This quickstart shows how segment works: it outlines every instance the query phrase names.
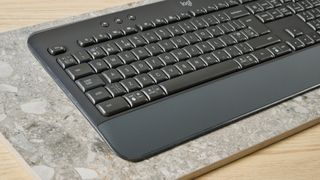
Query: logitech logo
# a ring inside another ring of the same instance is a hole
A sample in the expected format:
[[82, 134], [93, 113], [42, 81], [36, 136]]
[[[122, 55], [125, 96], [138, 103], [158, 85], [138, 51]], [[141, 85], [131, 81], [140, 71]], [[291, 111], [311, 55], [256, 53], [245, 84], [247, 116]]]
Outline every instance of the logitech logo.
[[191, 0], [183, 0], [185, 1], [180, 1], [180, 4], [185, 7], [187, 6], [191, 7], [193, 3], [192, 2]]

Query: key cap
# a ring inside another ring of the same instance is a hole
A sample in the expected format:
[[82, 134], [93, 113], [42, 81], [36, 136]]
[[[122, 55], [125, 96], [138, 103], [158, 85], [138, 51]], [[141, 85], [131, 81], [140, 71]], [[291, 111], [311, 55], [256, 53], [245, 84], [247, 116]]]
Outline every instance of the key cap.
[[49, 54], [54, 56], [65, 53], [67, 50], [64, 46], [55, 46], [48, 48], [48, 50]]
[[193, 15], [191, 16], [199, 16], [207, 13], [207, 12], [204, 8], [200, 8], [198, 9], [190, 10], [189, 13]]
[[177, 62], [178, 61], [172, 54], [168, 53], [162, 53], [164, 54], [160, 54], [158, 57], [165, 65], [169, 65]]
[[102, 33], [100, 33], [93, 36], [93, 37], [96, 43], [99, 43], [104, 42], [110, 39], [111, 39], [108, 34]]
[[73, 55], [80, 65], [81, 62], [82, 63], [87, 62], [93, 59], [91, 57], [85, 50], [81, 50], [79, 51], [78, 51], [75, 53]]
[[154, 84], [154, 82], [151, 77], [147, 74], [141, 74], [134, 77], [134, 79], [138, 82], [141, 87], [146, 87]]
[[131, 65], [124, 65], [117, 68], [117, 69], [124, 78], [127, 78], [132, 77], [137, 74], [137, 73]]
[[232, 19], [237, 19], [241, 17], [243, 17], [251, 14], [244, 8], [240, 6], [236, 8], [227, 9], [226, 12], [226, 14]]
[[87, 50], [89, 54], [90, 54], [93, 59], [97, 59], [102, 58], [106, 56], [106, 53], [99, 47], [94, 47], [87, 49]]
[[165, 96], [165, 92], [157, 85], [153, 85], [153, 86], [148, 87], [141, 90], [146, 96], [149, 100], [150, 101], [152, 101], [160, 98]]
[[240, 21], [244, 23], [247, 27], [249, 27], [259, 34], [262, 35], [269, 33], [270, 31], [266, 26], [253, 16], [251, 15], [252, 16], [248, 16], [241, 18], [240, 17]]
[[202, 42], [195, 44], [195, 45], [198, 49], [202, 51], [202, 53], [207, 53], [212, 51], [215, 49], [207, 42]]
[[175, 36], [181, 35], [182, 34], [186, 32], [181, 28], [181, 27], [176, 24], [171, 24], [173, 25], [168, 25], [167, 28], [168, 31]]
[[114, 83], [110, 84], [107, 84], [105, 87], [112, 96], [115, 97], [120, 96], [126, 93], [126, 91], [123, 86], [119, 83]]
[[115, 54], [121, 51], [120, 50], [114, 43], [115, 42], [108, 42], [101, 44], [102, 49], [106, 52], [107, 52], [108, 56], [109, 55]]
[[192, 58], [186, 61], [194, 68], [192, 69], [196, 69], [195, 70], [201, 69], [207, 66], [206, 65], [199, 57], [195, 57], [197, 58]]
[[135, 79], [131, 78], [127, 79], [125, 79], [121, 81], [120, 82], [121, 85], [125, 88], [127, 92], [132, 92], [137, 90], [141, 88], [137, 81]]
[[186, 74], [195, 70], [188, 62], [184, 61], [180, 62], [179, 62], [173, 65], [183, 74]]
[[211, 26], [213, 26], [219, 24], [219, 20], [215, 18], [215, 17], [210, 14], [211, 15], [206, 15], [201, 18]]
[[238, 49], [244, 54], [249, 53], [247, 52], [252, 52], [253, 51], [253, 47], [252, 49], [245, 41], [245, 43], [241, 43], [234, 45], [237, 49]]
[[154, 31], [158, 36], [159, 37], [162, 39], [166, 39], [172, 37], [173, 35], [166, 29], [162, 27], [162, 28], [155, 29]]
[[214, 38], [207, 41], [213, 48], [214, 46], [214, 49], [219, 49], [227, 46], [226, 45], [226, 44], [219, 39], [218, 38]]
[[168, 23], [171, 23], [179, 21], [179, 17], [175, 15], [170, 15], [172, 16], [169, 16], [165, 18]]
[[194, 25], [187, 21], [182, 21], [184, 22], [179, 22], [178, 24], [181, 28], [185, 30], [185, 32], [191, 32], [197, 30], [197, 29]]
[[137, 61], [132, 63], [131, 64], [131, 65], [138, 73], [139, 74], [150, 71], [151, 69], [147, 64], [145, 61]]
[[152, 31], [147, 31], [149, 32], [144, 32], [141, 34], [144, 39], [149, 43], [151, 43], [159, 41], [161, 39]]
[[143, 104], [147, 103], [148, 101], [147, 97], [140, 91], [135, 91], [137, 92], [134, 92], [127, 94], [123, 96], [127, 101], [130, 105], [132, 107], [136, 107]]
[[176, 48], [175, 44], [174, 44], [169, 40], [161, 40], [163, 41], [159, 41], [158, 44], [162, 49], [166, 52], [170, 51]]
[[237, 63], [241, 64], [242, 67], [245, 68], [252, 66], [260, 62], [255, 58], [255, 57], [250, 54], [247, 55], [246, 55], [239, 57], [235, 58], [234, 61], [239, 62]]
[[182, 37], [186, 39], [189, 43], [189, 44], [193, 44], [201, 41], [199, 37], [193, 33], [186, 33], [188, 34], [184, 34]]
[[168, 78], [164, 73], [164, 72], [158, 69], [156, 70], [151, 71], [147, 74], [153, 79], [154, 82], [159, 83], [168, 79]]
[[136, 34], [137, 35], [133, 35], [129, 37], [128, 36], [128, 40], [132, 43], [134, 47], [137, 47], [142, 46], [147, 44], [147, 43], [140, 35]]
[[95, 40], [91, 37], [87, 37], [89, 38], [85, 38], [77, 41], [79, 45], [79, 46], [83, 47], [87, 47], [91, 45], [95, 44]]
[[102, 72], [103, 77], [110, 83], [116, 82], [122, 80], [123, 78], [121, 74], [115, 69], [112, 69]]
[[273, 44], [277, 43], [281, 41], [277, 36], [270, 34], [266, 35], [265, 35], [248, 41], [247, 43], [252, 47], [255, 49], [259, 49], [264, 47], [269, 46]]
[[199, 18], [195, 18], [189, 21], [189, 22], [194, 25], [197, 29], [202, 29], [209, 26], [203, 19]]
[[120, 30], [115, 30], [111, 31], [107, 33], [111, 38], [111, 39], [115, 39], [120, 37], [124, 35], [122, 31]]
[[171, 65], [170, 66], [166, 66], [161, 69], [169, 78], [170, 79], [171, 79], [180, 75], [182, 74], [180, 72], [175, 66]]
[[274, 58], [274, 55], [269, 51], [265, 49], [261, 49], [252, 53], [258, 60], [260, 62], [264, 62], [273, 58]]
[[287, 44], [283, 43], [278, 43], [280, 44], [271, 45], [273, 46], [266, 48], [270, 51], [275, 55], [277, 56], [275, 57], [290, 53], [292, 51], [290, 47]]
[[192, 45], [185, 47], [182, 49], [184, 50], [188, 53], [188, 57], [193, 57], [198, 56], [202, 54], [202, 50], [201, 52], [196, 46]]
[[220, 61], [224, 61], [232, 57], [224, 50], [217, 50], [211, 53]]
[[95, 71], [97, 73], [101, 72], [109, 68], [108, 65], [103, 61], [105, 60], [99, 59], [91, 61], [90, 60], [89, 64]]
[[134, 47], [129, 41], [128, 39], [124, 38], [120, 39], [119, 39], [115, 41], [115, 43], [121, 50], [122, 51], [133, 49]]
[[303, 35], [297, 38], [297, 39], [301, 41], [302, 42], [307, 46], [311, 45], [315, 43], [314, 40], [312, 40], [309, 36], [305, 35]]
[[185, 60], [191, 57], [189, 57], [189, 56], [184, 50], [180, 49], [177, 49], [170, 52], [178, 61], [180, 61]]
[[157, 44], [149, 44], [145, 46], [146, 50], [152, 55], [150, 56], [155, 56], [164, 52], [162, 48]]
[[77, 61], [70, 55], [66, 55], [68, 56], [64, 56], [57, 58], [57, 61], [63, 69], [64, 69], [77, 64]]
[[80, 64], [78, 65], [77, 65], [67, 68], [66, 71], [71, 78], [72, 80], [76, 80], [77, 79], [94, 73], [93, 69], [87, 64]]
[[228, 15], [223, 12], [218, 12], [213, 15], [213, 16], [217, 18], [220, 22], [220, 23], [229, 21], [230, 19], [230, 17]]
[[155, 69], [161, 68], [162, 67], [166, 65], [157, 57], [151, 57], [147, 59], [144, 61], [148, 64], [150, 68], [154, 70]]
[[175, 45], [175, 46], [179, 48], [189, 45], [189, 44], [183, 37], [179, 36], [177, 37], [175, 37], [170, 39]]
[[136, 59], [140, 60], [145, 59], [151, 56], [147, 50], [143, 47], [140, 47], [136, 48], [130, 51], [138, 58]]
[[127, 102], [123, 97], [116, 97], [118, 98], [111, 99], [107, 101], [100, 103], [97, 106], [98, 110], [100, 111], [103, 116], [111, 116], [118, 113], [122, 112], [130, 108], [130, 106]]
[[301, 49], [305, 47], [305, 44], [299, 40], [295, 39], [291, 39], [293, 40], [290, 40], [286, 42], [292, 49], [297, 50]]
[[213, 37], [210, 33], [208, 33], [210, 32], [205, 29], [200, 29], [202, 30], [198, 30], [194, 32], [202, 41], [204, 41]]
[[76, 81], [76, 83], [80, 89], [84, 92], [85, 92], [92, 89], [97, 88], [97, 87], [105, 85], [104, 81], [97, 75], [96, 74], [94, 75], [88, 76], [80, 79]]
[[123, 51], [125, 52], [118, 53], [118, 57], [126, 64], [132, 63], [133, 62], [137, 60], [136, 56], [131, 52], [129, 51]]
[[290, 34], [292, 38], [293, 37], [294, 38], [299, 36], [303, 34], [303, 33], [299, 28], [295, 27], [290, 27], [292, 28], [286, 28], [285, 31]]
[[90, 101], [94, 104], [100, 103], [101, 102], [112, 98], [111, 94], [103, 87], [99, 87], [99, 88], [94, 89], [87, 92], [86, 94]]
[[111, 68], [115, 68], [119, 66], [123, 65], [123, 63], [119, 57], [115, 55], [110, 55], [112, 56], [108, 56], [102, 59], [107, 63], [107, 65]]
[[126, 27], [123, 29], [122, 30], [126, 36], [127, 35], [133, 34], [138, 32], [138, 30], [134, 27], [133, 27], [127, 26], [129, 27]]
[[225, 34], [233, 32], [236, 30], [230, 23], [222, 23], [224, 24], [220, 24], [216, 26], [224, 32], [224, 34]]
[[319, 34], [315, 32], [312, 32], [307, 34], [310, 38], [316, 42], [320, 42], [320, 35]]
[[221, 62], [219, 60], [219, 59], [216, 58], [213, 54], [209, 53], [207, 54], [206, 54], [199, 56], [206, 64], [207, 66]]
[[226, 44], [228, 45], [226, 46], [232, 45], [237, 43], [237, 42], [232, 36], [228, 35], [224, 35], [224, 36], [219, 37], [220, 40]]
[[233, 46], [231, 46], [224, 48], [225, 51], [230, 55], [232, 56], [230, 57], [236, 57], [242, 55], [242, 54], [237, 48]]
[[214, 65], [208, 67], [197, 71], [192, 72], [188, 74], [180, 76], [170, 80], [168, 80], [159, 84], [162, 89], [165, 90], [166, 94], [172, 94], [176, 92], [181, 91], [186, 89], [200, 84], [220, 77], [227, 74], [234, 72], [240, 69], [241, 68], [238, 63], [232, 60], [228, 61], [227, 61]]

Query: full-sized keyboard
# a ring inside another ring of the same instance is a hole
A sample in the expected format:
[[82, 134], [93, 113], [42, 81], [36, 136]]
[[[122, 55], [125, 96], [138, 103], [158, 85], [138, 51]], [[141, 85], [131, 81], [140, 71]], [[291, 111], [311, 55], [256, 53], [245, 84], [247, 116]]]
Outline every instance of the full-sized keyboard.
[[127, 160], [136, 161], [144, 159], [179, 144], [226, 125], [240, 118], [318, 86], [320, 82], [320, 64], [318, 44], [320, 39], [320, 0], [172, 0], [168, 0], [90, 19], [33, 34], [29, 39], [28, 43], [32, 52], [98, 132], [119, 155]]

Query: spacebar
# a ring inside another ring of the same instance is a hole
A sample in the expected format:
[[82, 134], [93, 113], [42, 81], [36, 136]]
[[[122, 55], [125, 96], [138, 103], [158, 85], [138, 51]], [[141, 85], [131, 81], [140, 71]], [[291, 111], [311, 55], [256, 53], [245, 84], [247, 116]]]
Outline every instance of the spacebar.
[[240, 69], [241, 69], [241, 67], [238, 63], [233, 60], [229, 60], [215, 65], [210, 66], [200, 70], [195, 71], [191, 73], [183, 75], [173, 79], [163, 82], [159, 84], [166, 92], [169, 95], [174, 93], [200, 84], [217, 78], [222, 76], [236, 71]]

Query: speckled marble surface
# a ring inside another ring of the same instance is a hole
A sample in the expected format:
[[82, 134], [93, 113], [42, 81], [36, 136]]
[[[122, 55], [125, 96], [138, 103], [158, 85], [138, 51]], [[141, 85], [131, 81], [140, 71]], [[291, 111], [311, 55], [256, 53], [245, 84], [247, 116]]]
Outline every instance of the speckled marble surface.
[[44, 179], [174, 179], [190, 173], [207, 166], [248, 148], [308, 122], [320, 116], [320, 89], [315, 90], [231, 125], [154, 157], [139, 163], [131, 163], [117, 157], [102, 141], [75, 107], [62, 92], [27, 49], [26, 39], [32, 32], [49, 27], [95, 16], [108, 12], [112, 12], [146, 3], [155, 2], [149, 0], [84, 15], [4, 33], [0, 34], [0, 132], [4, 134], [32, 168]]

